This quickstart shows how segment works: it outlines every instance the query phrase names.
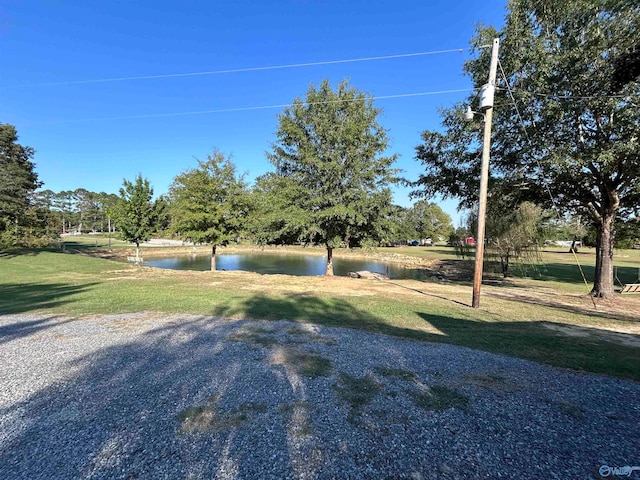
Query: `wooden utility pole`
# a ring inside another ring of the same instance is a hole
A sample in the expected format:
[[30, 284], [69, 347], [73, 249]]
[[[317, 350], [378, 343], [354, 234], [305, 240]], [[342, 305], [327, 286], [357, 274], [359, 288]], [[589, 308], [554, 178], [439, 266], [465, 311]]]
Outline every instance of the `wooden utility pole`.
[[498, 61], [499, 39], [495, 38], [493, 41], [489, 77], [488, 83], [481, 89], [481, 108], [484, 112], [484, 132], [479, 200], [478, 215], [478, 225], [476, 239], [475, 265], [473, 287], [472, 307], [477, 309], [480, 305], [480, 291], [483, 273], [483, 263], [485, 240], [485, 221], [489, 167], [493, 103], [496, 81], [497, 65]]

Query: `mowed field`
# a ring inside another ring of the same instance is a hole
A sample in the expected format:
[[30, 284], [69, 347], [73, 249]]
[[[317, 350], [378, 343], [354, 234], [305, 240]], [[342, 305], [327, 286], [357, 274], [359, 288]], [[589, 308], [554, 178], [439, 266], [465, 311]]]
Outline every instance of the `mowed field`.
[[[217, 272], [175, 271], [133, 266], [115, 258], [126, 256], [130, 249], [125, 245], [107, 247], [105, 238], [73, 237], [65, 241], [63, 249], [0, 252], [0, 313], [35, 313], [81, 321], [85, 318], [103, 314], [142, 313], [132, 322], [167, 314], [192, 314], [236, 319], [277, 320], [281, 319], [371, 331], [419, 341], [444, 342], [533, 360], [567, 368], [640, 380], [640, 295], [617, 295], [612, 299], [591, 299], [580, 272], [581, 267], [588, 282], [593, 278], [594, 251], [583, 248], [578, 255], [579, 269], [574, 256], [558, 249], [543, 251], [540, 264], [523, 274], [505, 280], [488, 273], [482, 291], [480, 310], [470, 308], [472, 260], [460, 260], [449, 247], [407, 247], [348, 252], [337, 250], [336, 255], [358, 255], [373, 256], [427, 269], [429, 280], [366, 280], [341, 277], [301, 277], [225, 271]], [[616, 274], [621, 283], [637, 282], [640, 264], [640, 251], [616, 251]], [[191, 247], [143, 248], [143, 255], [191, 252]], [[46, 321], [25, 325], [25, 334], [46, 327]], [[323, 254], [322, 249], [288, 248], [284, 251]], [[240, 247], [245, 250], [262, 251], [257, 247]], [[199, 254], [206, 254], [207, 249], [200, 247]]]

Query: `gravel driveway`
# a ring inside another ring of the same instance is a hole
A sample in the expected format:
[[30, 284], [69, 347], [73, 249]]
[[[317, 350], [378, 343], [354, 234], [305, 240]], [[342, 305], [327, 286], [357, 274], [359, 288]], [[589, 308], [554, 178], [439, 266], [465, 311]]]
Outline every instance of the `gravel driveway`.
[[[600, 478], [600, 466], [640, 466], [640, 385], [632, 382], [564, 371], [531, 362], [449, 345], [407, 341], [359, 331], [285, 322], [233, 321], [204, 316], [111, 315], [76, 321], [54, 316], [12, 315], [0, 317], [0, 479], [163, 479], [402, 478], [421, 479], [444, 478]], [[640, 471], [632, 471], [631, 478], [640, 478]]]

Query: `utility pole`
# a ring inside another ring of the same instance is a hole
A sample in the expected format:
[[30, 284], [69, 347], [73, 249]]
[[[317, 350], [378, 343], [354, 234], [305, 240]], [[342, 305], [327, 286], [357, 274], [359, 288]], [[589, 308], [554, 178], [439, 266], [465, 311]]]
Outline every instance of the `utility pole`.
[[476, 239], [475, 265], [473, 287], [472, 308], [479, 308], [480, 304], [480, 291], [483, 273], [483, 263], [485, 240], [485, 222], [489, 168], [493, 102], [495, 90], [498, 58], [499, 42], [499, 38], [494, 38], [492, 46], [492, 50], [488, 83], [482, 87], [481, 92], [480, 108], [484, 113], [484, 132], [479, 200], [478, 215], [478, 225]]

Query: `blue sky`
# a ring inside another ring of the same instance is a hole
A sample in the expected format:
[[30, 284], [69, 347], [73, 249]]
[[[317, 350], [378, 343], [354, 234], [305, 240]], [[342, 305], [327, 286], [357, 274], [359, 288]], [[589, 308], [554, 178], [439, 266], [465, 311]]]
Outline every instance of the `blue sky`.
[[[420, 1], [333, 0], [103, 1], [34, 1], [4, 0], [0, 4], [0, 44], [3, 48], [0, 81], [0, 122], [16, 125], [21, 143], [36, 148], [35, 166], [44, 187], [56, 191], [80, 188], [117, 193], [124, 178], [132, 179], [139, 173], [150, 180], [156, 194], [165, 193], [174, 177], [211, 153], [214, 147], [232, 156], [240, 171], [247, 172], [249, 181], [272, 168], [264, 155], [274, 140], [280, 108], [251, 109], [255, 107], [287, 104], [326, 77], [334, 84], [348, 77], [352, 85], [376, 97], [472, 88], [461, 67], [470, 52], [466, 51], [380, 60], [218, 74], [103, 81], [98, 80], [169, 75], [253, 68], [467, 48], [477, 23], [502, 25], [505, 9], [504, 0]], [[375, 100], [375, 105], [383, 110], [380, 120], [391, 138], [390, 152], [401, 154], [397, 165], [407, 178], [416, 178], [422, 168], [413, 155], [423, 130], [440, 128], [438, 110], [464, 98], [466, 93], [451, 93]], [[394, 202], [409, 207], [408, 189], [398, 187], [394, 192]], [[456, 201], [440, 203], [457, 223]]]

